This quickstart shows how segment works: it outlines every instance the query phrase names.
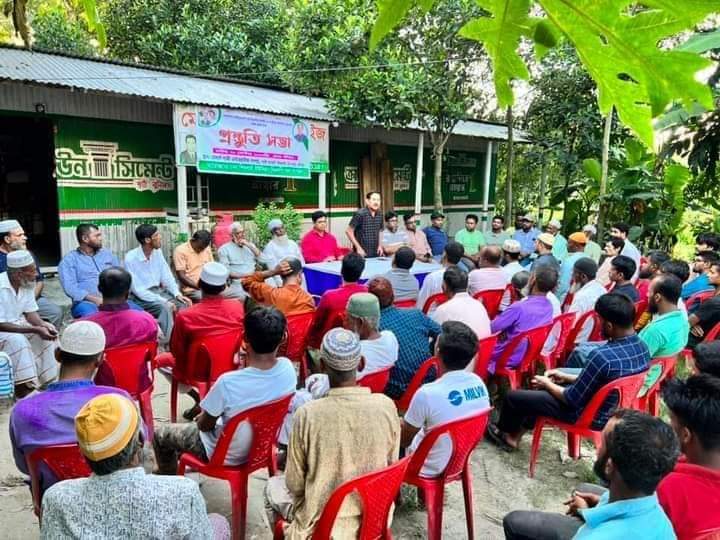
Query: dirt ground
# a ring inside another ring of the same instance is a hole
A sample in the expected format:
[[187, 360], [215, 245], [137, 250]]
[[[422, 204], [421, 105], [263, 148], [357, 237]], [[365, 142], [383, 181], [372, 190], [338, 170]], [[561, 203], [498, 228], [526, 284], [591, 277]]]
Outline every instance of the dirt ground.
[[[472, 455], [475, 537], [479, 539], [503, 539], [502, 518], [507, 512], [517, 509], [540, 509], [550, 511], [563, 511], [562, 503], [576, 484], [592, 479], [591, 466], [594, 455], [589, 446], [583, 446], [583, 458], [577, 462], [561, 462], [564, 455], [564, 438], [559, 432], [547, 431], [544, 435], [535, 479], [528, 478], [529, 437], [524, 441], [520, 451], [514, 454], [505, 453], [486, 442], [481, 443]], [[0, 537], [9, 540], [39, 538], [37, 519], [33, 514], [30, 494], [23, 477], [15, 467], [8, 435], [9, 406], [0, 405], [0, 505], [0, 522], [3, 528]], [[413, 492], [403, 488], [404, 502], [396, 509], [392, 529], [394, 537], [400, 539], [418, 539], [426, 537], [426, 515], [419, 506]], [[252, 539], [270, 539], [272, 535], [264, 513], [262, 496], [267, 475], [264, 471], [251, 477], [249, 492], [247, 538]], [[443, 520], [443, 538], [462, 538], [467, 536], [461, 485], [457, 482], [448, 486], [446, 490]], [[230, 512], [229, 488], [223, 482], [191, 474], [200, 484], [209, 510], [229, 516]], [[167, 422], [169, 417], [169, 387], [163, 377], [157, 377], [153, 400], [155, 422]], [[49, 296], [61, 298], [52, 280], [48, 284]], [[189, 399], [183, 396], [187, 401], [181, 401], [180, 410], [189, 405]]]

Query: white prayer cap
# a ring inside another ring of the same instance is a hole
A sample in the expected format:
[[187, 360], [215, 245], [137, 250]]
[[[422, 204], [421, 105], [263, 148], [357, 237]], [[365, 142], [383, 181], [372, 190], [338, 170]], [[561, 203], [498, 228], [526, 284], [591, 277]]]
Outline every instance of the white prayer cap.
[[520, 243], [516, 240], [512, 239], [508, 239], [504, 241], [502, 246], [502, 250], [506, 252], [516, 254], [521, 252], [521, 247]]
[[560, 229], [562, 226], [561, 222], [559, 220], [555, 219], [548, 221], [548, 225], [553, 227], [557, 229]]
[[212, 286], [221, 286], [226, 285], [229, 275], [229, 271], [223, 264], [216, 262], [210, 262], [203, 265], [201, 273], [200, 280], [205, 283]]
[[105, 350], [106, 340], [105, 333], [101, 326], [94, 322], [81, 320], [70, 324], [63, 333], [60, 339], [60, 349], [65, 352], [76, 355], [87, 356], [97, 355]]
[[591, 224], [587, 224], [589, 225], [585, 225], [582, 230], [585, 232], [589, 232], [594, 235], [597, 234], [597, 230], [595, 226]]
[[7, 267], [16, 269], [20, 268], [24, 268], [31, 265], [35, 262], [32, 255], [29, 251], [25, 250], [16, 250], [8, 253], [7, 258]]
[[9, 220], [0, 221], [0, 234], [8, 233], [19, 228], [22, 228], [20, 224], [17, 220], [11, 219], [7, 219]]
[[276, 218], [271, 220], [268, 224], [268, 230], [271, 232], [275, 229], [279, 228], [283, 226], [283, 221], [277, 218]]

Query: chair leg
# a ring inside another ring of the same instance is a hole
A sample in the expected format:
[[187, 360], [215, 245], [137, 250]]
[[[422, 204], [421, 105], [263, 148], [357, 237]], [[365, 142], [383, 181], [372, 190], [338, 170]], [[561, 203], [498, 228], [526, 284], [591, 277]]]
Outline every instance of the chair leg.
[[542, 420], [538, 419], [536, 422], [533, 432], [533, 436], [530, 455], [529, 476], [530, 478], [534, 478], [535, 470], [541, 442], [544, 423]]
[[567, 434], [568, 454], [572, 459], [577, 460], [580, 458], [580, 452], [581, 440], [579, 436], [573, 433], [569, 432]]
[[247, 477], [243, 477], [238, 481], [230, 480], [231, 496], [231, 523], [233, 540], [245, 540], [247, 501]]
[[150, 395], [142, 394], [140, 398], [141, 415], [147, 429], [148, 435], [148, 442], [152, 442], [154, 435], [154, 422], [151, 398]]
[[468, 538], [470, 540], [474, 540], [474, 525], [473, 504], [472, 481], [472, 477], [469, 459], [464, 468], [462, 479], [465, 508], [467, 528]]
[[444, 483], [438, 483], [424, 488], [424, 494], [427, 511], [428, 529], [427, 536], [428, 540], [441, 540], [442, 534], [442, 524], [444, 497]]
[[173, 378], [171, 383], [170, 396], [170, 419], [173, 424], [177, 421], [177, 412], [178, 390], [178, 385], [177, 381]]

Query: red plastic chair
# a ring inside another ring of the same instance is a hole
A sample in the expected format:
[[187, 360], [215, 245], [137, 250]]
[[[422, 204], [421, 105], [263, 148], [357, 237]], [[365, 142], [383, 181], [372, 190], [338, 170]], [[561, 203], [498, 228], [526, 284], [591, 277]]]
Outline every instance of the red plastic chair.
[[649, 302], [648, 299], [642, 299], [635, 303], [635, 318], [633, 324], [634, 328], [638, 324], [640, 320], [644, 313], [648, 311]]
[[314, 320], [314, 312], [295, 315], [291, 315], [287, 317], [287, 340], [280, 344], [278, 352], [278, 356], [284, 356], [288, 358], [292, 361], [299, 364], [299, 370], [301, 382], [305, 380], [307, 373], [307, 363], [305, 358], [310, 330]]
[[[461, 479], [463, 488], [468, 538], [475, 538], [474, 529], [471, 470], [469, 460], [472, 451], [483, 438], [492, 408], [460, 419], [436, 426], [428, 431], [417, 449], [412, 455], [404, 481], [423, 490], [428, 515], [427, 534], [428, 540], [439, 540], [442, 535], [442, 521], [445, 484]], [[427, 478], [420, 475], [421, 469], [436, 441], [442, 435], [447, 435], [452, 441], [452, 455], [443, 473], [433, 478]]]
[[[717, 323], [704, 337], [702, 342], [708, 342], [713, 341], [718, 339], [720, 335], [720, 323]], [[684, 348], [680, 355], [686, 362], [693, 359], [694, 355], [693, 350], [689, 348]]]
[[[154, 377], [155, 359], [157, 352], [157, 342], [149, 342], [106, 349], [103, 364], [111, 370], [115, 382], [114, 386], [123, 389], [130, 394], [132, 398], [140, 403], [140, 411], [151, 441], [154, 431], [154, 419], [152, 405], [152, 394], [154, 387]], [[149, 386], [143, 387], [143, 382], [148, 377], [150, 381]], [[147, 377], [142, 376], [147, 373]]]
[[554, 318], [551, 333], [559, 326], [559, 333], [554, 349], [548, 354], [544, 356], [541, 351], [540, 359], [547, 369], [553, 369], [559, 366], [563, 358], [564, 353], [567, 347], [568, 340], [575, 323], [576, 312], [562, 314]]
[[538, 455], [544, 426], [552, 426], [567, 432], [568, 454], [574, 459], [580, 459], [580, 441], [582, 437], [592, 439], [597, 449], [602, 444], [602, 430], [596, 430], [591, 427], [598, 412], [610, 394], [614, 392], [619, 395], [617, 408], [632, 408], [636, 401], [638, 393], [644, 382], [647, 370], [639, 373], [614, 380], [600, 388], [585, 407], [577, 421], [572, 425], [550, 417], [538, 417], [535, 424], [530, 456], [529, 477], [534, 477], [535, 468]]
[[393, 305], [398, 308], [414, 308], [416, 305], [416, 300], [408, 299], [406, 300], [399, 300], [395, 301]]
[[557, 365], [562, 366], [575, 348], [578, 337], [588, 319], [593, 318], [593, 325], [589, 336], [588, 341], [600, 341], [602, 337], [600, 318], [594, 310], [591, 310], [578, 317], [566, 340], [565, 348]]
[[638, 396], [638, 402], [636, 408], [642, 411], [646, 411], [655, 417], [659, 416], [660, 408], [659, 394], [661, 385], [669, 378], [673, 377], [677, 363], [677, 356], [668, 356], [655, 358], [651, 362], [650, 369], [656, 365], [661, 366], [661, 373], [657, 380], [650, 386], [643, 396]]
[[701, 303], [711, 298], [715, 295], [715, 290], [708, 290], [697, 293], [689, 297], [687, 301], [685, 302], [687, 311], [689, 311], [694, 308], [696, 304]]
[[[170, 395], [170, 414], [172, 423], [176, 421], [177, 413], [178, 387], [180, 383], [197, 389], [201, 399], [205, 397], [214, 382], [224, 373], [238, 368], [235, 362], [235, 357], [240, 347], [242, 338], [242, 330], [237, 330], [220, 334], [205, 336], [191, 344], [186, 357], [186, 362], [176, 362], [173, 368]], [[167, 360], [160, 354], [156, 361], [160, 366]]]
[[510, 297], [510, 304], [514, 303], [515, 302], [519, 299], [517, 290], [515, 288], [510, 282], [506, 287], [505, 290], [506, 293], [509, 293]]
[[[224, 427], [212, 456], [208, 462], [204, 462], [192, 454], [182, 453], [178, 466], [178, 475], [183, 476], [188, 467], [206, 476], [227, 480], [230, 484], [232, 507], [231, 525], [234, 539], [245, 539], [248, 476], [258, 469], [268, 468], [271, 477], [276, 471], [277, 439], [282, 423], [288, 411], [292, 393], [277, 400], [245, 411], [233, 417]], [[251, 426], [253, 437], [248, 459], [244, 464], [232, 466], [225, 465], [226, 456], [234, 435], [239, 425], [246, 420]]]
[[383, 393], [385, 387], [388, 383], [392, 366], [364, 376], [362, 378], [357, 380], [357, 385], [370, 388], [372, 393]]
[[[361, 540], [388, 539], [392, 537], [388, 526], [389, 516], [392, 505], [400, 490], [410, 459], [406, 457], [383, 469], [368, 473], [343, 483], [334, 490], [327, 502], [311, 536], [313, 540], [331, 540], [334, 523], [343, 503], [347, 497], [354, 493], [360, 498], [362, 506], [362, 519], [357, 538]], [[275, 526], [274, 539], [283, 540], [284, 519], [277, 519]]]
[[482, 302], [487, 312], [488, 316], [491, 320], [495, 318], [499, 312], [499, 310], [506, 288], [501, 289], [487, 290], [478, 292], [473, 295], [473, 298]]
[[52, 473], [58, 481], [90, 476], [91, 470], [85, 458], [81, 453], [77, 444], [64, 444], [36, 448], [26, 456], [26, 462], [30, 476], [34, 512], [37, 517], [41, 519], [42, 511], [41, 503], [43, 494], [40, 482], [40, 465], [44, 464]]
[[474, 372], [486, 382], [488, 379], [488, 366], [493, 352], [497, 344], [499, 334], [493, 334], [478, 341], [478, 348], [474, 366]]
[[394, 401], [398, 411], [406, 411], [409, 407], [411, 401], [418, 389], [422, 386], [423, 382], [430, 371], [433, 369], [435, 370], [435, 378], [438, 378], [440, 371], [440, 363], [438, 358], [433, 356], [424, 362], [415, 373], [403, 395], [397, 400]]
[[[516, 336], [506, 347], [497, 362], [494, 377], [499, 378], [506, 377], [512, 390], [520, 388], [524, 377], [527, 376], [531, 377], [533, 376], [537, 358], [539, 358], [541, 351], [553, 326], [552, 323], [523, 332]], [[527, 343], [527, 348], [520, 363], [514, 368], [508, 368], [507, 364], [513, 352], [523, 343]]]
[[443, 293], [438, 293], [431, 296], [426, 300], [422, 310], [424, 314], [428, 314], [433, 305], [436, 307], [446, 302], [448, 297]]

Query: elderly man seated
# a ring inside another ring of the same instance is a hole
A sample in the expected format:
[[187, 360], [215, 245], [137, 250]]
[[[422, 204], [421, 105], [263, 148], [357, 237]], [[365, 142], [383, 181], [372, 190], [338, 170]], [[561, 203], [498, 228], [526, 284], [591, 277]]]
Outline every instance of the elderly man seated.
[[140, 418], [134, 402], [125, 397], [113, 393], [94, 397], [84, 405], [75, 418], [75, 427], [79, 447], [93, 473], [90, 477], [62, 481], [49, 488], [43, 497], [41, 529], [41, 538], [96, 538], [100, 540], [123, 538], [185, 538], [200, 539], [229, 538], [229, 527], [227, 521], [219, 515], [207, 515], [205, 502], [196, 483], [186, 477], [148, 475], [142, 468], [143, 437]]
[[[277, 266], [269, 270], [256, 272], [242, 280], [242, 285], [252, 299], [258, 303], [275, 306], [287, 317], [307, 313], [314, 313], [315, 305], [311, 295], [302, 288], [302, 261], [294, 257], [288, 257], [280, 261]], [[274, 287], [268, 284], [266, 280], [277, 277], [281, 280], [281, 287]]]
[[415, 261], [415, 254], [411, 248], [407, 247], [401, 247], [395, 252], [392, 263], [392, 268], [383, 275], [392, 285], [396, 301], [410, 300], [417, 301], [419, 290], [419, 285], [417, 280], [410, 271]]
[[346, 328], [354, 332], [359, 336], [364, 362], [364, 367], [360, 367], [357, 378], [394, 366], [398, 358], [399, 346], [398, 341], [394, 334], [388, 330], [379, 331], [380, 305], [377, 296], [369, 293], [356, 293], [350, 297], [347, 307], [347, 316], [345, 324]]
[[[284, 225], [281, 219], [276, 218], [271, 220], [268, 224], [268, 229], [271, 234], [271, 239], [266, 245], [261, 255], [261, 262], [265, 263], [269, 269], [277, 267], [282, 261], [288, 258], [297, 258], [304, 267], [305, 261], [297, 243], [288, 236]], [[275, 277], [273, 281], [280, 287], [281, 282], [280, 278]]]
[[230, 285], [223, 294], [227, 297], [241, 300], [245, 299], [247, 295], [242, 286], [241, 279], [250, 275], [256, 270], [257, 259], [261, 254], [258, 248], [251, 242], [245, 238], [245, 225], [241, 222], [234, 222], [231, 227], [232, 241], [224, 244], [218, 249], [218, 258], [219, 262], [226, 266], [229, 272], [229, 276], [232, 281]]
[[38, 306], [35, 300], [35, 290], [37, 270], [32, 254], [25, 250], [16, 250], [7, 254], [7, 271], [0, 274], [0, 350], [8, 355], [11, 361], [16, 398], [21, 398], [27, 395], [36, 387], [53, 381], [57, 375], [57, 366], [54, 356], [58, 332], [52, 324], [41, 319], [38, 312]]

